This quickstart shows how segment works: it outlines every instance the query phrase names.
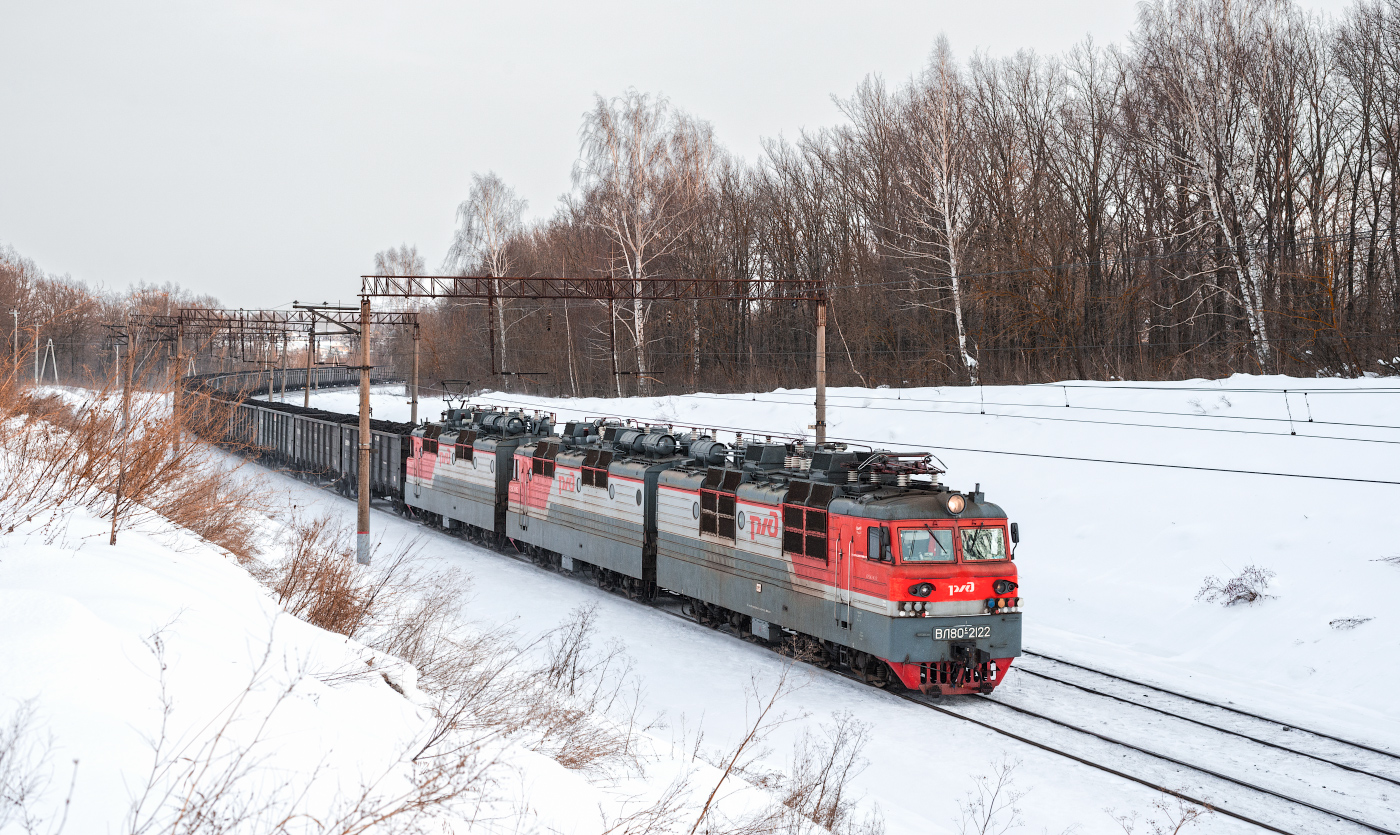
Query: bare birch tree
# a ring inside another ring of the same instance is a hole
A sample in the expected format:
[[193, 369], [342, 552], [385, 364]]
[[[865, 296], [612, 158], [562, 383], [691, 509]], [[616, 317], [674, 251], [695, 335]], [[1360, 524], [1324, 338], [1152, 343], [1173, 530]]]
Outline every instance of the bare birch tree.
[[907, 224], [913, 231], [909, 255], [941, 251], [951, 296], [959, 358], [971, 384], [978, 384], [977, 361], [969, 351], [959, 259], [972, 225], [971, 202], [968, 195], [966, 158], [968, 153], [965, 108], [966, 92], [946, 36], [940, 36], [923, 76], [911, 92], [907, 122], [912, 159], [906, 183], [910, 199], [906, 202]]
[[[1204, 199], [1208, 221], [1227, 244], [1222, 254], [1235, 273], [1239, 287], [1237, 298], [1244, 311], [1258, 364], [1267, 374], [1274, 366], [1265, 311], [1266, 182], [1262, 178], [1268, 154], [1279, 149], [1271, 145], [1266, 96], [1279, 82], [1283, 32], [1292, 24], [1293, 8], [1283, 0], [1242, 0], [1238, 2], [1162, 2], [1142, 7], [1139, 38], [1141, 83], [1156, 90], [1170, 109], [1169, 117], [1178, 119], [1187, 141], [1170, 151], [1192, 172], [1192, 185]], [[1149, 141], [1158, 141], [1163, 134], [1157, 132]]]
[[493, 310], [487, 315], [494, 315], [497, 321], [497, 348], [500, 358], [500, 372], [507, 371], [507, 333], [509, 326], [506, 319], [504, 301], [501, 297], [500, 279], [509, 275], [511, 268], [508, 252], [508, 243], [523, 230], [523, 214], [528, 204], [493, 171], [486, 174], [474, 173], [469, 197], [457, 208], [457, 231], [443, 268], [464, 275], [479, 269], [492, 278]]
[[[652, 304], [640, 298], [642, 280], [653, 276], [654, 262], [671, 252], [695, 221], [691, 210], [707, 188], [715, 153], [711, 126], [673, 108], [667, 100], [630, 90], [608, 101], [598, 95], [593, 109], [586, 114], [581, 132], [581, 157], [574, 170], [575, 185], [585, 192], [588, 222], [605, 233], [616, 249], [617, 262], [612, 269], [620, 272], [633, 286], [630, 329], [636, 349], [636, 371], [641, 392], [648, 391], [647, 324]], [[621, 397], [620, 377], [616, 387]]]

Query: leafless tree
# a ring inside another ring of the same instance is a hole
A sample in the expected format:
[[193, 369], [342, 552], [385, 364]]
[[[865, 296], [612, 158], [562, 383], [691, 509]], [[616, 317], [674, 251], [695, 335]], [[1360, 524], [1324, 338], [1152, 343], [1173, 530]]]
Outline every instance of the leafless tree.
[[[670, 253], [695, 220], [691, 209], [705, 192], [715, 155], [711, 126], [674, 109], [665, 97], [653, 97], [631, 89], [609, 101], [597, 96], [594, 108], [586, 114], [581, 134], [582, 153], [574, 172], [575, 184], [587, 194], [588, 222], [604, 232], [616, 249], [613, 270], [636, 284], [652, 275], [655, 261]], [[652, 303], [634, 297], [630, 328], [636, 350], [636, 369], [640, 389], [645, 393], [650, 382], [647, 358], [647, 325]], [[620, 377], [616, 385], [621, 396]]]
[[495, 297], [492, 301], [500, 359], [500, 371], [507, 371], [507, 324], [505, 302], [500, 296], [500, 278], [510, 275], [511, 267], [508, 245], [512, 237], [520, 234], [523, 228], [523, 214], [528, 204], [493, 171], [486, 174], [474, 173], [469, 197], [459, 205], [457, 212], [458, 227], [445, 264], [446, 269], [464, 274], [479, 270], [495, 278], [492, 282]]

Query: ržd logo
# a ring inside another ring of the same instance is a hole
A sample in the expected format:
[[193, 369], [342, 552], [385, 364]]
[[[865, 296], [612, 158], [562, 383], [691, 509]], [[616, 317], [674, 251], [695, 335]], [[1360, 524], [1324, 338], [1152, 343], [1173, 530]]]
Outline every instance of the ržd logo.
[[948, 587], [950, 596], [960, 593], [972, 593], [975, 589], [975, 582], [971, 581], [962, 585], [953, 585]]

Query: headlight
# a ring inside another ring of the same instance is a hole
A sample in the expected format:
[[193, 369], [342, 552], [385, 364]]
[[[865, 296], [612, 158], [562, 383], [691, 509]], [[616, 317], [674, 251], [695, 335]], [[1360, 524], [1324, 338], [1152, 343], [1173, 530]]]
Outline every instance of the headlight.
[[946, 506], [949, 512], [955, 515], [961, 513], [965, 508], [966, 500], [961, 494], [953, 493], [946, 499]]
[[915, 584], [910, 586], [908, 590], [911, 595], [917, 597], [928, 597], [935, 589], [935, 585], [926, 582]]
[[994, 582], [993, 587], [995, 593], [1002, 595], [1006, 594], [1018, 587], [1016, 582], [1005, 579], [999, 579]]

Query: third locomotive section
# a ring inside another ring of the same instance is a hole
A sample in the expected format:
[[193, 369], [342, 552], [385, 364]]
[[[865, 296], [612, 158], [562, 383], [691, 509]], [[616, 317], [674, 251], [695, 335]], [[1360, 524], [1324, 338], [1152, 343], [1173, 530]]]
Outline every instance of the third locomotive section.
[[667, 427], [630, 426], [604, 419], [567, 423], [557, 435], [548, 416], [465, 406], [444, 412], [444, 422], [415, 428], [405, 469], [404, 502], [422, 516], [479, 541], [515, 549], [563, 571], [590, 573], [600, 585], [646, 600], [663, 593], [680, 597], [696, 620], [811, 653], [817, 664], [843, 663], [877, 686], [896, 680], [908, 688], [947, 694], [990, 692], [1021, 651], [1021, 605], [1013, 552], [1019, 529], [978, 489], [961, 493], [943, 485], [928, 456], [852, 450], [844, 446], [752, 442], [733, 448], [701, 434], [672, 434]]

